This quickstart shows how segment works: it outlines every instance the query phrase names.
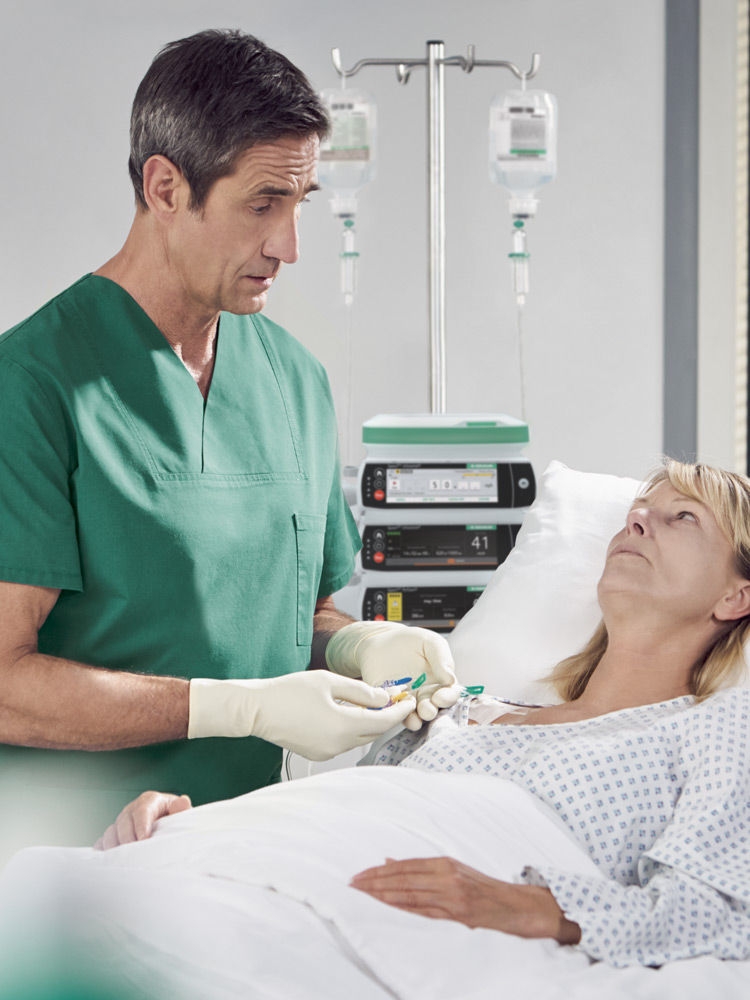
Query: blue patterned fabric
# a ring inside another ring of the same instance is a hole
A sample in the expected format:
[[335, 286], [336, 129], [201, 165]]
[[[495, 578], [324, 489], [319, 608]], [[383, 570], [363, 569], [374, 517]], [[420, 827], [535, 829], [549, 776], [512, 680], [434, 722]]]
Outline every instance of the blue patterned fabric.
[[[750, 690], [729, 690], [698, 704], [689, 696], [567, 724], [468, 725], [473, 699], [463, 699], [452, 709], [442, 713], [425, 734], [401, 733], [382, 748], [375, 762], [427, 770], [488, 774], [512, 780], [549, 805], [585, 848], [601, 872], [600, 878], [586, 878], [550, 867], [524, 870], [520, 875], [525, 882], [549, 887], [567, 916], [582, 926], [581, 948], [592, 957], [619, 966], [635, 964], [654, 965], [702, 954], [734, 959], [750, 957], [750, 851], [747, 844], [750, 819]], [[504, 702], [498, 701], [498, 716], [508, 709]]]

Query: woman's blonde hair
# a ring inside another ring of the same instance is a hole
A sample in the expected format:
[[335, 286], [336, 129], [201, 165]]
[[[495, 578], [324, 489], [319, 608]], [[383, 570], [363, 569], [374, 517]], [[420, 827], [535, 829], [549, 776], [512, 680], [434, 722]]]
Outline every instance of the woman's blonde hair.
[[[686, 497], [704, 504], [711, 510], [720, 528], [732, 546], [737, 574], [743, 579], [750, 580], [750, 480], [743, 476], [701, 464], [689, 464], [667, 459], [662, 467], [650, 476], [639, 493], [639, 498], [646, 498], [661, 484], [666, 482]], [[733, 682], [744, 664], [744, 643], [750, 629], [750, 615], [727, 623], [726, 629], [694, 664], [691, 679], [692, 693], [700, 700]], [[593, 672], [607, 649], [608, 637], [605, 623], [601, 622], [592, 637], [582, 651], [564, 660], [555, 667], [549, 678], [562, 698], [567, 701], [574, 700], [582, 694]]]

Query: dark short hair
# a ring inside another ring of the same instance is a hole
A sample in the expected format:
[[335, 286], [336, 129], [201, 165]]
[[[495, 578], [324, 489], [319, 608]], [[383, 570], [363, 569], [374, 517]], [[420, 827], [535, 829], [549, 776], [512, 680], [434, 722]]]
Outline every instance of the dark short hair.
[[238, 31], [210, 29], [167, 44], [160, 50], [140, 84], [133, 103], [131, 121], [129, 170], [138, 203], [147, 208], [143, 190], [143, 167], [148, 158], [160, 153], [180, 168], [190, 185], [192, 209], [200, 210], [215, 180], [232, 172], [236, 158], [249, 147], [293, 136], [326, 136], [330, 124], [323, 105], [304, 74], [285, 57], [256, 38]]

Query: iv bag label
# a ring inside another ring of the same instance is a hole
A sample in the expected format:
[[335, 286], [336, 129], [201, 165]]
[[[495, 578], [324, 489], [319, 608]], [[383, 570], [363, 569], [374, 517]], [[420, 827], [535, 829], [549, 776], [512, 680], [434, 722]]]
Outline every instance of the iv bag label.
[[330, 105], [331, 133], [328, 139], [321, 145], [320, 160], [334, 160], [365, 161], [370, 159], [369, 120], [366, 105], [358, 105], [351, 102], [343, 102]]
[[533, 114], [527, 111], [521, 112], [503, 108], [496, 110], [492, 127], [495, 140], [496, 156], [498, 160], [513, 159], [520, 157], [544, 157], [547, 152], [547, 127], [546, 114], [537, 112]]
[[545, 117], [518, 118], [511, 120], [510, 152], [514, 155], [543, 156], [546, 152], [546, 136]]

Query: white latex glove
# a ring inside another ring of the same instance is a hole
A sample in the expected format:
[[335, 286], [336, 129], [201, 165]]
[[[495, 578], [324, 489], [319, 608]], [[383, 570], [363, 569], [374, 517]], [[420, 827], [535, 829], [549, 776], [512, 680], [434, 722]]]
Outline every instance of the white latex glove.
[[312, 670], [263, 679], [236, 680], [193, 679], [190, 683], [190, 698], [188, 738], [256, 736], [297, 753], [313, 761], [326, 760], [352, 748], [367, 744], [402, 722], [415, 706], [414, 698], [409, 698], [385, 709], [389, 699], [386, 692], [350, 678], [337, 676], [324, 670]]
[[326, 659], [330, 669], [336, 673], [351, 677], [360, 677], [375, 688], [385, 681], [409, 676], [415, 679], [423, 673], [427, 674], [425, 683], [414, 692], [417, 697], [417, 708], [404, 719], [404, 725], [411, 730], [420, 729], [422, 722], [434, 719], [439, 708], [452, 706], [459, 697], [461, 688], [457, 681], [450, 647], [443, 636], [426, 629], [390, 622], [355, 622], [336, 632], [329, 641], [326, 651]]

